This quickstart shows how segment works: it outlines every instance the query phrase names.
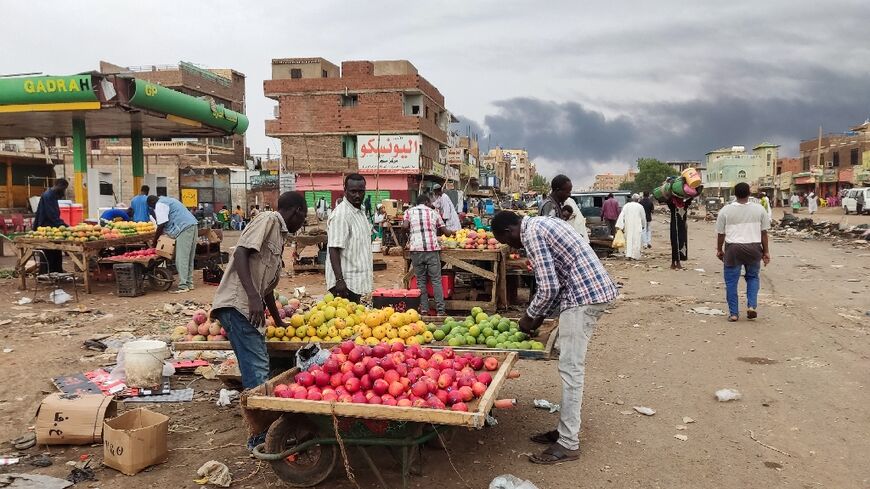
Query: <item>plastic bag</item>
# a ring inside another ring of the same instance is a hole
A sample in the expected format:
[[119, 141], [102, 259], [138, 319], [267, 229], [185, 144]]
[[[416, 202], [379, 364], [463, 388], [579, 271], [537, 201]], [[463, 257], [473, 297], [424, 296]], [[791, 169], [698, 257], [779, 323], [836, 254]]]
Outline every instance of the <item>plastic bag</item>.
[[611, 247], [617, 249], [624, 248], [626, 244], [624, 234], [622, 230], [618, 229], [613, 240]]
[[528, 480], [524, 480], [510, 474], [503, 474], [493, 479], [489, 485], [489, 489], [538, 489], [538, 487]]
[[296, 363], [300, 370], [301, 371], [306, 370], [313, 365], [321, 365], [326, 362], [330, 355], [330, 351], [326, 349], [322, 349], [316, 343], [312, 343], [298, 350], [296, 354]]
[[49, 297], [52, 302], [57, 305], [60, 305], [65, 303], [74, 298], [73, 296], [67, 293], [62, 289], [56, 289], [50, 293]]

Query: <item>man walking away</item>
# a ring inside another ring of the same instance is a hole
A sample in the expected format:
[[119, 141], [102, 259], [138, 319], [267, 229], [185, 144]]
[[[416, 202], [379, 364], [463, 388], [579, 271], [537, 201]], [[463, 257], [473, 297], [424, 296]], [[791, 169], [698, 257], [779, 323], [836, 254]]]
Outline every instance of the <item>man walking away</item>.
[[734, 193], [737, 198], [735, 202], [727, 205], [719, 212], [716, 225], [717, 235], [717, 257], [724, 262], [724, 279], [726, 286], [726, 294], [729, 310], [729, 321], [733, 322], [739, 320], [738, 285], [741, 272], [744, 268], [747, 291], [747, 319], [757, 318], [757, 296], [759, 288], [759, 274], [762, 260], [766, 266], [770, 261], [767, 230], [770, 226], [770, 220], [767, 213], [761, 205], [749, 202], [750, 188], [746, 182], [740, 182], [734, 188]]
[[[44, 226], [51, 227], [67, 226], [60, 216], [59, 200], [65, 198], [65, 193], [69, 184], [67, 180], [61, 178], [56, 180], [54, 186], [45, 191], [40, 198], [35, 214], [33, 222], [33, 230]], [[40, 274], [56, 272], [57, 273], [63, 273], [62, 260], [63, 262], [63, 252], [59, 250], [41, 250], [45, 257], [45, 263], [40, 262]]]
[[612, 193], [608, 193], [606, 199], [602, 205], [602, 211], [601, 218], [607, 223], [611, 237], [615, 235], [616, 227], [616, 222], [620, 213], [620, 209], [618, 201], [615, 198]]
[[637, 194], [633, 194], [630, 202], [625, 205], [619, 215], [616, 224], [616, 228], [624, 231], [626, 244], [625, 249], [625, 256], [629, 259], [639, 260], [641, 256], [642, 237], [646, 226], [646, 215], [644, 207], [638, 203], [641, 197]]
[[807, 197], [807, 205], [809, 213], [812, 215], [818, 210], [818, 200], [816, 194], [811, 191]]
[[683, 268], [681, 262], [688, 259], [687, 232], [686, 220], [689, 207], [693, 199], [688, 199], [684, 202], [682, 207], [677, 207], [671, 199], [667, 203], [670, 214], [670, 221], [669, 225], [672, 260], [671, 269], [678, 270]]
[[765, 192], [761, 194], [760, 204], [765, 210], [768, 216], [769, 220], [772, 220], [772, 208], [771, 203]]
[[643, 245], [647, 248], [651, 248], [651, 229], [652, 217], [654, 209], [654, 203], [648, 191], [643, 192], [643, 197], [640, 202], [644, 209], [645, 210], [646, 224], [643, 235]]
[[447, 194], [444, 194], [441, 185], [436, 184], [433, 188], [433, 193], [435, 197], [433, 204], [435, 209], [439, 211], [442, 218], [448, 230], [455, 232], [461, 228], [461, 225], [457, 211], [452, 201]]
[[540, 326], [547, 315], [557, 307], [560, 312], [559, 325], [559, 371], [563, 386], [558, 429], [533, 436], [530, 440], [549, 446], [543, 452], [529, 457], [532, 462], [540, 464], [554, 464], [579, 459], [579, 439], [587, 346], [597, 322], [610, 302], [618, 296], [618, 289], [590, 246], [565, 221], [544, 217], [522, 217], [510, 211], [501, 211], [492, 219], [491, 226], [496, 239], [515, 248], [525, 248], [534, 270], [538, 289], [519, 325], [523, 331], [530, 332]]
[[421, 290], [420, 309], [421, 314], [428, 314], [429, 308], [427, 286], [427, 279], [432, 283], [437, 315], [442, 316], [446, 315], [441, 273], [441, 263], [439, 235], [452, 235], [445, 225], [442, 219], [434, 209], [429, 195], [424, 193], [417, 198], [417, 205], [405, 211], [403, 226], [410, 236], [408, 241], [411, 261], [417, 280], [417, 287]]
[[138, 222], [150, 222], [150, 210], [146, 200], [151, 189], [147, 185], [143, 185], [140, 190], [140, 194], [134, 197], [131, 201], [130, 206], [133, 210], [133, 221]]
[[858, 190], [856, 198], [856, 215], [862, 215], [865, 204], [864, 190]]
[[329, 216], [327, 223], [328, 243], [328, 261], [326, 267], [326, 275], [327, 289], [335, 295], [358, 303], [361, 296], [371, 292], [373, 279], [373, 263], [371, 247], [371, 225], [362, 207], [366, 189], [366, 179], [356, 172], [346, 176], [344, 180], [344, 197]]
[[177, 293], [183, 293], [193, 290], [193, 276], [194, 260], [198, 235], [197, 219], [179, 200], [169, 197], [152, 195], [147, 197], [148, 206], [155, 213], [157, 228], [155, 238], [155, 245], [160, 236], [164, 233], [175, 240], [175, 263], [179, 278], [179, 283]]

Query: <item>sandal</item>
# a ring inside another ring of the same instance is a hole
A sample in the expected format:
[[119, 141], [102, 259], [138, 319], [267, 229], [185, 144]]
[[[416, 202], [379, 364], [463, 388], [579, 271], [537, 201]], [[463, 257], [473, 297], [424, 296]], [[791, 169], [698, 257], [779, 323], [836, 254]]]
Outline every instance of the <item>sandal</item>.
[[736, 315], [731, 315], [728, 317], [728, 321], [731, 322], [737, 322], [739, 319], [740, 318]]
[[579, 459], [580, 450], [569, 450], [556, 443], [551, 445], [540, 454], [530, 456], [529, 458], [532, 463], [546, 465], [553, 465], [565, 462], [577, 460]]
[[749, 320], [753, 320], [757, 318], [757, 313], [755, 309], [753, 308], [749, 308], [747, 312], [747, 317]]
[[537, 434], [530, 437], [530, 441], [540, 444], [546, 445], [550, 445], [555, 443], [559, 440], [559, 435], [557, 430], [553, 430], [546, 432]]

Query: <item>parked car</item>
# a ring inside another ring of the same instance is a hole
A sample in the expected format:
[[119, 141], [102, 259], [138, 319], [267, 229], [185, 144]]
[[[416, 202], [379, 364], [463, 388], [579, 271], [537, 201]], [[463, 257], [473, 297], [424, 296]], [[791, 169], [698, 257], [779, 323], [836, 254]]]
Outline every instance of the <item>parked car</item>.
[[588, 224], [593, 224], [601, 222], [601, 211], [603, 203], [608, 194], [612, 193], [617, 200], [621, 209], [631, 198], [631, 192], [625, 191], [588, 191], [572, 194], [571, 196], [575, 201], [586, 219]]
[[848, 190], [842, 200], [842, 204], [845, 214], [853, 213], [857, 213], [857, 198], [859, 194], [863, 193], [864, 199], [864, 206], [861, 213], [866, 214], [870, 213], [870, 191], [870, 187], [865, 187], [861, 188], [855, 188]]

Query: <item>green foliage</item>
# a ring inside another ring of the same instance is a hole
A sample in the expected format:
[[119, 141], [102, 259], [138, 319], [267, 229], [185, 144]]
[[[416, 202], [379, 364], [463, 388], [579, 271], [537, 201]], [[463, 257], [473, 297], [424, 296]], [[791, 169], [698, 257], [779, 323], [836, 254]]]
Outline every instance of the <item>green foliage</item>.
[[549, 192], [550, 188], [550, 183], [548, 179], [543, 176], [539, 174], [535, 173], [532, 178], [528, 190], [535, 191], [539, 193], [545, 193]]
[[633, 182], [625, 182], [620, 186], [620, 190], [629, 190], [636, 193], [646, 192], [650, 192], [656, 187], [660, 186], [664, 180], [671, 176], [679, 175], [677, 171], [665, 163], [655, 158], [639, 158], [637, 161], [638, 173]]

